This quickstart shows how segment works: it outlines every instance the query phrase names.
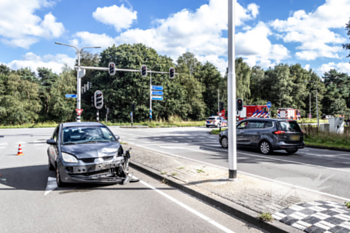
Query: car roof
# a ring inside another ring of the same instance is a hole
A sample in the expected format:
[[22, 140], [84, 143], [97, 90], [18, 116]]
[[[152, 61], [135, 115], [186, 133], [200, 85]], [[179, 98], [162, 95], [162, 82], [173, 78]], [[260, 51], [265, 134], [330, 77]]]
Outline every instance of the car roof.
[[81, 127], [84, 126], [82, 127], [89, 126], [104, 126], [104, 124], [96, 122], [65, 122], [67, 123], [62, 123], [62, 126], [65, 127], [77, 127], [77, 126]]

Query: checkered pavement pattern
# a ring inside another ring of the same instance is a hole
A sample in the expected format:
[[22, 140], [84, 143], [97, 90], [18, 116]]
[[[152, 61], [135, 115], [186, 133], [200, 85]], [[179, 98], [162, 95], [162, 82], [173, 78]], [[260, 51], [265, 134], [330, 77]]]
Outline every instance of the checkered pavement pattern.
[[312, 233], [350, 233], [350, 210], [344, 204], [331, 201], [314, 201], [310, 202], [300, 203], [289, 207], [277, 212], [272, 215], [274, 219], [296, 228], [305, 232]]

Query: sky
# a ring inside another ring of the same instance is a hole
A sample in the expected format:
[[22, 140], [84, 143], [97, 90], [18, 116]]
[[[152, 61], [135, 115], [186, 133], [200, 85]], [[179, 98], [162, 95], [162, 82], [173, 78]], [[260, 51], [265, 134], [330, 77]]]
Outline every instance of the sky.
[[[93, 53], [99, 53], [104, 49], [113, 45], [141, 43], [153, 48], [161, 55], [170, 56], [174, 61], [185, 52], [192, 52], [200, 62], [212, 62], [223, 74], [226, 70], [227, 65], [228, 25], [228, 0], [223, 0], [97, 0], [0, 0], [0, 62], [14, 69], [28, 67], [35, 71], [39, 67], [47, 67], [60, 74], [65, 63], [73, 67], [76, 57], [74, 48], [54, 44], [55, 41], [80, 47], [89, 46], [101, 46], [103, 49], [87, 49]], [[350, 0], [237, 0], [235, 11], [235, 45], [236, 57], [242, 57], [249, 66], [257, 65], [265, 69], [281, 63], [288, 64], [301, 64], [304, 68], [313, 70], [321, 76], [332, 68], [342, 72], [350, 73], [350, 58], [345, 57], [350, 53], [342, 48], [342, 44], [350, 42], [349, 37], [346, 33], [345, 26], [350, 20]]]

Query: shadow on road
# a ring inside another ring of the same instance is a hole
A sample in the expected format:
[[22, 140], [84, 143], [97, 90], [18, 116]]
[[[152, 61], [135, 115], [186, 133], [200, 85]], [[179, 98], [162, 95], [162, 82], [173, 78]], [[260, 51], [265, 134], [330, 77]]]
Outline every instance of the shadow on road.
[[[16, 190], [39, 191], [45, 191], [48, 181], [48, 177], [55, 177], [55, 171], [50, 171], [47, 165], [37, 165], [35, 166], [18, 167], [10, 168], [6, 168], [0, 169], [0, 184], [8, 186], [4, 188], [0, 187], [0, 191], [11, 190], [16, 189]], [[66, 184], [67, 187], [55, 189], [54, 192], [58, 191], [62, 194], [74, 193], [79, 192], [86, 192], [96, 190], [153, 190], [147, 187], [141, 187], [136, 184], [138, 183], [130, 183], [126, 185], [112, 184]], [[174, 189], [170, 187], [168, 188], [157, 188], [163, 190], [169, 190]]]

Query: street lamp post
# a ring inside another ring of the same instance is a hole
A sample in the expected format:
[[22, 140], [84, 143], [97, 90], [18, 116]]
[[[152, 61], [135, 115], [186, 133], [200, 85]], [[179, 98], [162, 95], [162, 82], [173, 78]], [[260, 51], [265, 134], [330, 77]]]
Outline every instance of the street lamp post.
[[237, 179], [237, 157], [236, 134], [236, 115], [237, 117], [236, 110], [236, 86], [235, 63], [235, 8], [236, 0], [228, 0], [228, 79], [227, 83], [228, 99], [228, 151], [229, 173], [229, 179]]
[[[77, 78], [77, 109], [81, 109], [81, 77], [79, 76], [80, 74], [80, 55], [81, 51], [85, 48], [102, 48], [98, 46], [92, 47], [83, 47], [79, 49], [76, 47], [72, 45], [65, 44], [57, 42], [55, 42], [55, 44], [67, 46], [72, 47], [76, 49], [76, 52], [78, 60]], [[81, 122], [80, 115], [77, 114], [77, 122]]]

